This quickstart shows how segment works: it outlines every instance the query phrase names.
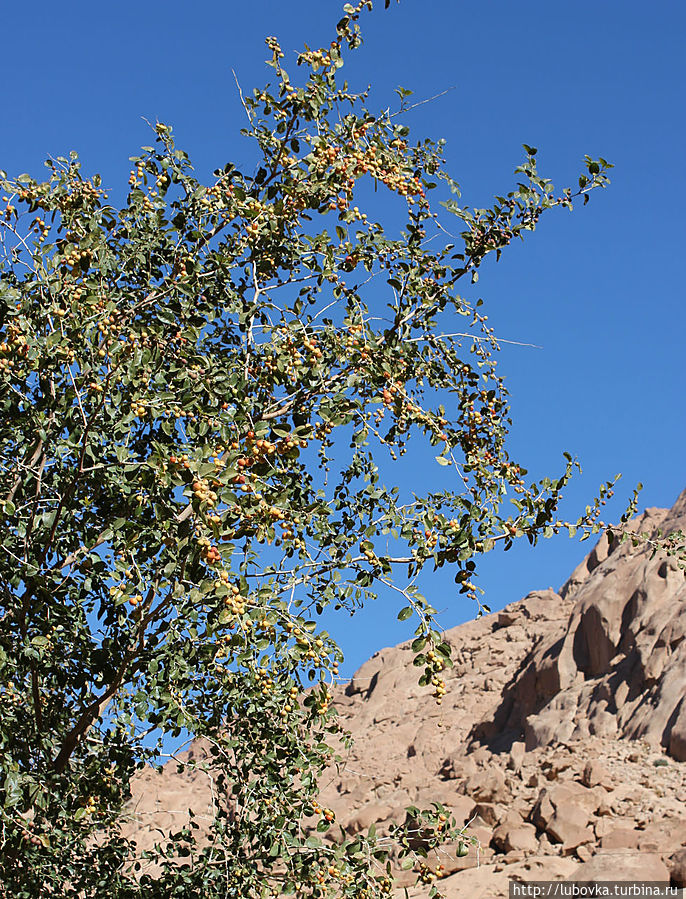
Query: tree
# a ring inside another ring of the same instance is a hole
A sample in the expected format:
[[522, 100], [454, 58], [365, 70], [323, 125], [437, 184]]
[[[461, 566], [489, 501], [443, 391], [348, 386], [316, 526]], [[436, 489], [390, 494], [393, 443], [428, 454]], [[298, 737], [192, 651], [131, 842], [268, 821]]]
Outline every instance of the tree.
[[[559, 476], [531, 484], [507, 452], [508, 397], [493, 356], [499, 344], [484, 315], [457, 293], [461, 281], [475, 281], [482, 261], [535, 228], [541, 214], [606, 185], [608, 162], [588, 158], [577, 190], [559, 193], [536, 170], [536, 149], [527, 146], [515, 188], [486, 210], [460, 206], [458, 185], [444, 172], [441, 143], [409, 141], [404, 90], [399, 112], [371, 112], [339, 77], [344, 55], [359, 45], [362, 3], [346, 5], [330, 48], [303, 51], [296, 60], [306, 76], [291, 81], [276, 38], [266, 40], [277, 83], [243, 100], [260, 161], [252, 175], [226, 164], [203, 186], [165, 124], [155, 125], [155, 144], [135, 157], [124, 207], [112, 207], [99, 177], [85, 178], [77, 158], [49, 160], [47, 181], [5, 175], [0, 293], [0, 495], [2, 503], [0, 667], [3, 713], [0, 729], [0, 896], [153, 897], [379, 896], [391, 890], [390, 844], [374, 834], [338, 839], [331, 813], [317, 804], [317, 780], [343, 738], [330, 699], [342, 652], [317, 622], [326, 607], [354, 610], [386, 584], [404, 594], [400, 618], [417, 617], [415, 652], [421, 682], [440, 704], [450, 652], [412, 578], [427, 565], [452, 565], [460, 594], [477, 600], [476, 561], [496, 544], [547, 536], [569, 526], [558, 518], [558, 502], [575, 465], [569, 455]], [[208, 739], [213, 751], [214, 821], [160, 838], [152, 877], [118, 830], [134, 771], [158, 756], [160, 741], [186, 732]], [[383, 482], [413, 436], [453, 473], [453, 489], [409, 496]], [[393, 833], [394, 858], [407, 868], [431, 844], [457, 832], [448, 810], [411, 811]], [[401, 233], [360, 210], [372, 185], [401, 197], [407, 216]], [[447, 242], [432, 196], [441, 184], [453, 193], [443, 204], [463, 227], [459, 243]], [[596, 533], [607, 485], [574, 527]]]

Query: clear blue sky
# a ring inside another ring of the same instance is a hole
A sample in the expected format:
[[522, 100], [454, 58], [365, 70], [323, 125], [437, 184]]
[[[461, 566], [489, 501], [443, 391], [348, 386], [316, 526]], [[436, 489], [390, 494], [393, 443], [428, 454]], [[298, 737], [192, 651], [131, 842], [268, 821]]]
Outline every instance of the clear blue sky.
[[[562, 449], [578, 455], [585, 470], [569, 492], [568, 514], [573, 516], [601, 481], [623, 471], [621, 500], [643, 480], [642, 505], [670, 505], [686, 485], [685, 314], [682, 270], [685, 202], [684, 141], [686, 8], [680, 0], [602, 0], [595, 4], [530, 0], [525, 5], [507, 0], [404, 0], [385, 12], [380, 1], [365, 21], [365, 47], [351, 58], [345, 72], [354, 88], [372, 84], [372, 105], [395, 105], [397, 85], [413, 89], [416, 101], [454, 87], [446, 96], [418, 108], [407, 118], [414, 135], [446, 138], [448, 167], [463, 187], [463, 202], [480, 207], [510, 189], [523, 142], [539, 147], [540, 170], [560, 187], [573, 184], [585, 153], [613, 161], [612, 186], [573, 213], [553, 212], [526, 243], [510, 249], [499, 264], [485, 266], [478, 286], [500, 337], [541, 345], [542, 349], [507, 347], [500, 356], [514, 402], [513, 452], [536, 476], [559, 471]], [[78, 151], [87, 172], [100, 172], [113, 197], [124, 193], [131, 155], [151, 138], [145, 119], [167, 121], [203, 176], [230, 160], [250, 166], [250, 148], [238, 133], [244, 122], [231, 70], [246, 91], [267, 81], [265, 35], [276, 34], [287, 52], [328, 42], [343, 3], [321, 0], [180, 3], [176, 0], [98, 4], [76, 0], [58, 4], [35, 0], [30, 4], [5, 4], [2, 14], [2, 113], [0, 117], [0, 167], [14, 176], [26, 170], [39, 176], [45, 156]], [[480, 581], [494, 610], [536, 588], [560, 585], [590, 546], [559, 537], [531, 551], [525, 548], [487, 558]], [[392, 624], [395, 600], [385, 599], [350, 621], [332, 623], [347, 655], [346, 674], [376, 650], [408, 636], [408, 625]], [[474, 610], [455, 598], [451, 576], [443, 572], [422, 581], [448, 628], [470, 616]]]

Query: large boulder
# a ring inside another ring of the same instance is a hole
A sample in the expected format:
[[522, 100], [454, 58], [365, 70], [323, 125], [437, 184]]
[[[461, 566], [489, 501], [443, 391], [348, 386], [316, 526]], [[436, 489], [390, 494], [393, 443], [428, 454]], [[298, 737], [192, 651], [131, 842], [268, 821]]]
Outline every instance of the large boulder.
[[615, 881], [619, 878], [625, 881], [655, 881], [670, 882], [670, 871], [659, 855], [650, 853], [639, 853], [633, 850], [622, 850], [612, 851], [602, 850], [581, 865], [566, 879], [582, 883], [592, 883], [606, 881]]

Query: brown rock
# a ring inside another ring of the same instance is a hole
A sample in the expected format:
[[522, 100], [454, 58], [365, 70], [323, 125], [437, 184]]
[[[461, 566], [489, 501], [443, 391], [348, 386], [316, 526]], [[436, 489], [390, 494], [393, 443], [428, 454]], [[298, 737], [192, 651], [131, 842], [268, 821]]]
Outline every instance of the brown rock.
[[530, 824], [522, 822], [513, 825], [508, 823], [501, 824], [494, 830], [492, 842], [497, 848], [506, 853], [517, 852], [533, 853], [538, 851], [538, 841], [536, 837], [536, 828]]
[[502, 858], [503, 865], [510, 866], [523, 861], [525, 857], [525, 853], [522, 851], [508, 851]]
[[567, 854], [582, 844], [591, 842], [594, 838], [593, 830], [583, 822], [588, 822], [588, 817], [582, 808], [570, 804], [555, 811], [545, 830], [553, 840], [562, 844], [563, 853]]
[[564, 819], [580, 827], [587, 827], [590, 816], [598, 806], [598, 798], [594, 792], [587, 789], [575, 782], [570, 782], [554, 784], [541, 790], [530, 816], [531, 820], [539, 829], [548, 830], [550, 823], [557, 814], [560, 820]]
[[[532, 652], [516, 678], [503, 693], [503, 699], [484, 733], [508, 729], [524, 731], [527, 750], [569, 740], [585, 734], [611, 738], [616, 734], [665, 746], [676, 759], [686, 759], [686, 701], [683, 694], [686, 681], [686, 580], [670, 559], [652, 555], [649, 544], [616, 541], [609, 547], [605, 537], [570, 578], [557, 601], [572, 604], [570, 619], [549, 631]], [[671, 511], [650, 509], [630, 523], [632, 529], [646, 534], [667, 533], [686, 525], [686, 490]]]
[[475, 823], [475, 825], [469, 828], [467, 832], [470, 837], [474, 837], [479, 843], [483, 850], [484, 849], [489, 846], [492, 838], [492, 829], [481, 824]]
[[377, 803], [369, 803], [361, 808], [352, 816], [348, 820], [344, 827], [347, 833], [353, 835], [362, 831], [366, 831], [371, 825], [385, 820], [389, 817], [392, 811], [391, 806]]
[[508, 760], [507, 767], [511, 770], [517, 772], [521, 770], [526, 750], [525, 743], [517, 741], [512, 744]]
[[574, 722], [568, 719], [562, 718], [558, 710], [554, 709], [549, 709], [528, 717], [523, 721], [523, 729], [527, 752], [539, 747], [568, 741], [575, 728]]
[[545, 830], [549, 822], [552, 818], [555, 812], [555, 808], [551, 801], [550, 792], [547, 788], [543, 788], [540, 792], [530, 816], [531, 821], [541, 830]]
[[686, 846], [686, 818], [666, 817], [660, 820], [648, 823], [640, 833], [641, 837], [641, 847], [647, 851], [655, 851], [661, 853], [669, 854], [676, 848], [680, 846]]
[[475, 804], [472, 809], [470, 817], [477, 817], [483, 822], [488, 825], [495, 826], [502, 816], [503, 810], [492, 803], [487, 803], [481, 802]]
[[600, 845], [602, 849], [610, 850], [617, 849], [636, 849], [642, 845], [642, 836], [641, 832], [629, 827], [615, 827], [600, 839]]
[[601, 799], [601, 800], [596, 811], [597, 816], [607, 816], [612, 815], [612, 807], [611, 802], [607, 799]]
[[582, 782], [585, 786], [590, 788], [600, 784], [609, 791], [612, 789], [612, 780], [611, 776], [605, 767], [596, 759], [590, 761], [585, 765], [582, 777]]
[[670, 735], [669, 746], [669, 752], [672, 757], [679, 761], [686, 761], [686, 700], [682, 700], [679, 712], [672, 726]]
[[489, 802], [506, 802], [510, 797], [510, 792], [507, 786], [503, 772], [497, 768], [492, 767], [488, 770], [478, 772], [468, 779], [464, 788], [465, 793], [478, 801]]
[[582, 862], [588, 861], [592, 858], [593, 854], [592, 850], [589, 848], [588, 844], [582, 844], [577, 846], [575, 852], [576, 857]]
[[598, 881], [616, 880], [620, 872], [622, 880], [644, 880], [669, 881], [670, 872], [657, 854], [643, 853], [627, 850], [612, 851], [602, 850], [588, 861], [579, 866], [572, 876], [566, 879], [586, 883], [592, 883]]
[[672, 885], [679, 887], [686, 887], [686, 849], [681, 849], [673, 854], [668, 861], [668, 867], [670, 872]]
[[472, 816], [474, 809], [474, 801], [469, 797], [457, 793], [447, 804], [452, 812], [459, 826], [465, 824]]
[[569, 857], [563, 857], [552, 855], [539, 855], [528, 857], [523, 866], [526, 873], [525, 877], [521, 876], [516, 870], [507, 873], [514, 879], [526, 882], [533, 880], [562, 880], [571, 876], [578, 867], [578, 861]]
[[501, 628], [508, 627], [518, 621], [521, 611], [513, 607], [512, 607], [497, 614], [494, 626], [496, 628]]
[[445, 779], [450, 780], [467, 778], [476, 772], [477, 768], [476, 764], [472, 758], [463, 753], [454, 753], [445, 758], [439, 771], [439, 776]]

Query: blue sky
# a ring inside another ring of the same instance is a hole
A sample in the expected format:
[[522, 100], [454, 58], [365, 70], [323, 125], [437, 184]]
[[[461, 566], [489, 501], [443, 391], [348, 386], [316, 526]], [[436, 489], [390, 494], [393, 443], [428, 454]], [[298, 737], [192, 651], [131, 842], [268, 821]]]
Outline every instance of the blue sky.
[[[614, 162], [611, 187], [571, 214], [559, 210], [543, 218], [535, 235], [507, 251], [499, 265], [484, 265], [478, 287], [498, 336], [537, 345], [542, 349], [506, 346], [500, 356], [514, 404], [513, 454], [536, 476], [559, 472], [563, 449], [578, 455], [584, 470], [569, 492], [568, 515], [575, 515], [602, 481], [621, 471], [624, 475], [609, 517], [619, 515], [635, 482], [645, 483], [640, 505], [671, 505], [686, 483], [683, 275], [684, 132], [686, 8], [678, 1], [602, 0], [595, 5], [503, 0], [473, 2], [404, 0], [384, 12], [382, 1], [364, 21], [365, 46], [350, 59], [344, 70], [353, 88], [372, 86], [370, 106], [395, 106], [397, 85], [413, 89], [415, 101], [454, 89], [407, 115], [414, 136], [445, 137], [449, 171], [463, 187], [463, 203], [480, 206], [510, 189], [523, 142], [539, 147], [540, 170], [559, 187], [574, 184], [585, 153]], [[264, 36], [277, 34], [289, 59], [304, 44], [328, 43], [342, 3], [322, 0], [181, 3], [176, 0], [95, 4], [74, 0], [58, 5], [39, 0], [6, 6], [3, 11], [2, 112], [0, 119], [0, 167], [12, 175], [25, 171], [39, 176], [44, 158], [77, 150], [87, 172], [101, 172], [113, 198], [125, 192], [130, 156], [151, 139], [144, 119], [168, 121], [203, 177], [229, 160], [251, 167], [251, 148], [238, 133], [244, 122], [231, 69], [247, 91], [268, 81]], [[559, 586], [589, 548], [562, 536], [531, 551], [525, 547], [487, 557], [480, 581], [494, 610], [536, 588]], [[393, 624], [396, 600], [386, 597], [351, 621], [330, 621], [346, 653], [346, 675], [375, 650], [409, 636], [408, 624]], [[449, 573], [424, 577], [422, 586], [450, 628], [475, 612], [456, 596]]]

